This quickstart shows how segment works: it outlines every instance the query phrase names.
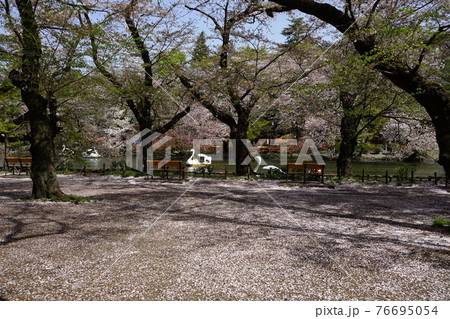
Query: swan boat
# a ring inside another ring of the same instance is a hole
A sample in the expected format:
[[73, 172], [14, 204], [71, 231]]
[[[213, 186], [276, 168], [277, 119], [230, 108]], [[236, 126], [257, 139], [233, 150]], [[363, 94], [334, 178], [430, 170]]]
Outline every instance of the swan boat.
[[93, 149], [88, 149], [87, 151], [83, 152], [82, 153], [82, 157], [85, 158], [97, 158], [101, 157], [101, 156], [95, 148]]
[[[268, 171], [272, 170], [273, 172], [278, 173], [285, 174], [285, 172], [283, 170], [276, 166], [272, 165], [265, 165], [267, 166], [263, 166], [262, 169]], [[262, 163], [262, 159], [260, 155], [254, 157], [254, 158], [257, 164], [255, 168], [252, 170], [256, 173]]]
[[186, 164], [187, 172], [198, 172], [204, 169], [206, 169], [206, 171], [211, 172], [212, 170], [212, 157], [206, 155], [201, 153], [195, 154], [195, 149], [191, 149], [192, 154], [191, 154], [190, 158], [186, 161]]

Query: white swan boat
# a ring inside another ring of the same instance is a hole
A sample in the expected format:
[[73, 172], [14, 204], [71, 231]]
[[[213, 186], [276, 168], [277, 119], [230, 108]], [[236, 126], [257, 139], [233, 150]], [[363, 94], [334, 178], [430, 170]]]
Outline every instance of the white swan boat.
[[206, 155], [201, 153], [197, 154], [195, 154], [195, 150], [191, 149], [192, 154], [191, 154], [190, 158], [186, 161], [186, 167], [188, 172], [197, 172], [203, 170], [201, 169], [205, 169], [209, 172], [211, 172], [212, 168], [211, 166], [212, 162], [212, 157]]
[[[276, 166], [272, 165], [265, 165], [267, 166], [263, 166], [262, 169], [267, 171], [272, 170], [272, 172], [279, 173], [285, 173], [283, 170]], [[259, 156], [255, 156], [255, 160], [257, 164], [255, 168], [252, 170], [256, 173], [258, 170], [262, 162], [262, 160], [261, 156], [257, 155]]]
[[101, 157], [101, 156], [95, 148], [93, 149], [88, 149], [87, 151], [83, 152], [82, 153], [82, 157], [85, 158], [97, 158]]

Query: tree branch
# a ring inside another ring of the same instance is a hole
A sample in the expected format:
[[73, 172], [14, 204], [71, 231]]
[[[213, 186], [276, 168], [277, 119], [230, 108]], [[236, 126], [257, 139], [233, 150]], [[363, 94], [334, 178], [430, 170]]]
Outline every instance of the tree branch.
[[196, 11], [202, 14], [210, 19], [214, 24], [217, 30], [222, 33], [223, 32], [223, 28], [222, 27], [215, 18], [211, 15], [202, 10], [201, 10], [196, 7], [190, 7], [189, 5], [185, 5], [186, 8], [190, 10]]
[[184, 110], [177, 114], [168, 122], [161, 127], [156, 130], [157, 131], [162, 134], [166, 133], [168, 131], [174, 127], [180, 120], [190, 112], [191, 108], [191, 107], [189, 104]]
[[369, 27], [371, 23], [375, 12], [380, 2], [380, 0], [376, 0], [372, 7], [370, 13], [369, 11], [368, 19], [365, 25], [365, 28], [367, 28]]
[[2, 5], [5, 11], [6, 16], [10, 25], [12, 30], [16, 36], [19, 42], [22, 46], [24, 45], [22, 36], [18, 30], [14, 27], [14, 22], [11, 15], [9, 0], [5, 0], [5, 2], [4, 3], [0, 2]]
[[431, 45], [433, 44], [440, 34], [444, 33], [446, 30], [450, 28], [450, 25], [445, 25], [447, 26], [442, 26], [435, 32], [433, 34], [424, 45], [424, 46], [421, 52], [416, 65], [412, 71], [413, 73], [417, 73], [420, 68], [422, 64], [422, 62], [430, 48]]
[[237, 124], [234, 118], [229, 114], [215, 107], [212, 102], [210, 102], [207, 98], [203, 96], [203, 94], [194, 87], [189, 79], [184, 75], [179, 72], [176, 72], [177, 77], [179, 78], [181, 82], [188, 90], [197, 101], [202, 104], [205, 108], [209, 110], [215, 118], [231, 127], [235, 126]]
[[[111, 72], [109, 72], [99, 60], [98, 53], [98, 47], [94, 33], [92, 23], [89, 16], [88, 12], [83, 12], [84, 16], [88, 25], [89, 36], [92, 52], [92, 58], [94, 63], [99, 71], [109, 82], [113, 84], [115, 88], [122, 92], [123, 87], [122, 85]], [[83, 22], [80, 16], [79, 18], [81, 23], [83, 26]]]
[[149, 52], [144, 42], [134, 21], [131, 16], [131, 13], [133, 9], [135, 2], [131, 1], [130, 5], [126, 8], [124, 15], [125, 21], [130, 32], [132, 38], [140, 54], [144, 64], [145, 78], [145, 85], [148, 87], [153, 87], [153, 78], [152, 63]]
[[273, 2], [278, 4], [282, 6], [281, 8], [275, 8], [274, 11], [278, 12], [282, 12], [297, 9], [303, 12], [314, 16], [327, 23], [332, 25], [338, 30], [343, 33], [353, 26], [355, 20], [351, 17], [329, 4], [316, 2], [311, 0], [270, 0]]
[[371, 120], [370, 120], [357, 132], [355, 136], [359, 136], [363, 131], [377, 119], [385, 114], [394, 106], [398, 96], [398, 94], [396, 94], [389, 105], [376, 114], [372, 116]]

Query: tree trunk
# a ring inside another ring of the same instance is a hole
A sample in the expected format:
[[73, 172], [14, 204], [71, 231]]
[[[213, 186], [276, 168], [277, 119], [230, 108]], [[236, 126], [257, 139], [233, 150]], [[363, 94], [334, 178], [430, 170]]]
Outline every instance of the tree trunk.
[[41, 108], [41, 112], [32, 112], [32, 115], [30, 119], [31, 133], [31, 144], [30, 151], [32, 156], [31, 177], [33, 182], [32, 197], [36, 199], [43, 198], [57, 197], [60, 198], [64, 195], [60, 189], [54, 165], [55, 160], [55, 156], [53, 140], [53, 133], [51, 129], [51, 125], [46, 108]]
[[337, 160], [337, 166], [338, 176], [353, 176], [353, 166], [352, 168], [353, 161], [353, 157], [355, 150], [357, 144], [356, 139], [352, 138], [350, 134], [346, 134], [341, 129], [341, 142], [338, 159]]
[[[141, 136], [140, 138], [141, 144], [145, 138], [154, 133], [153, 122], [143, 118], [141, 117], [136, 116], [137, 120], [138, 120], [140, 132], [139, 132]], [[142, 159], [142, 172], [147, 173], [148, 163], [148, 155], [147, 153], [152, 144], [152, 141], [150, 144], [146, 145], [142, 145], [141, 153]], [[145, 134], [143, 133], [145, 129], [151, 130], [150, 131], [150, 132]]]
[[229, 155], [229, 141], [225, 140], [224, 139], [222, 143], [222, 147], [223, 157], [226, 159], [228, 159]]
[[235, 151], [236, 159], [235, 157], [236, 165], [235, 171], [237, 176], [243, 176], [247, 173], [247, 169], [248, 165], [244, 165], [242, 164], [246, 158], [249, 154], [248, 150], [246, 146], [243, 142], [247, 137], [248, 124], [247, 127], [244, 122], [243, 124], [231, 127], [230, 128], [231, 132], [230, 133], [230, 138], [235, 140]]
[[10, 72], [9, 77], [13, 84], [21, 90], [22, 99], [29, 111], [31, 132], [31, 145], [30, 150], [32, 157], [31, 176], [33, 184], [32, 197], [36, 199], [41, 198], [48, 198], [52, 196], [61, 197], [64, 195], [60, 189], [55, 170], [54, 163], [55, 157], [53, 140], [54, 134], [48, 111], [51, 101], [44, 98], [40, 92], [40, 76], [41, 68], [40, 61], [42, 54], [39, 28], [36, 21], [35, 10], [32, 1], [24, 0], [16, 0], [21, 19], [22, 33], [22, 57], [21, 72], [14, 70]]
[[4, 142], [5, 147], [4, 152], [4, 156], [5, 158], [8, 157], [9, 151], [9, 139], [8, 134], [5, 133]]
[[352, 166], [355, 149], [357, 145], [357, 135], [359, 120], [359, 116], [354, 112], [355, 104], [355, 97], [351, 94], [343, 92], [340, 96], [341, 103], [344, 113], [342, 118], [340, 127], [341, 141], [337, 163], [338, 176], [349, 176], [353, 175], [353, 170]]

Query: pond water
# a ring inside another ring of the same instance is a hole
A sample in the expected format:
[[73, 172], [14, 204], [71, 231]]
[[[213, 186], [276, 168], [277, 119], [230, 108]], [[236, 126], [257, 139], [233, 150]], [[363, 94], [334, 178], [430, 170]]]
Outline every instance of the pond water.
[[[361, 175], [364, 168], [365, 174], [376, 175], [384, 175], [387, 170], [392, 175], [397, 174], [402, 167], [414, 168], [415, 174], [417, 176], [433, 176], [436, 171], [438, 176], [446, 176], [442, 166], [436, 163], [416, 163], [394, 162], [381, 161], [369, 162], [362, 162], [356, 161], [353, 165], [355, 175]], [[88, 169], [102, 169], [104, 163], [107, 170], [110, 168], [113, 162], [117, 162], [124, 161], [124, 158], [99, 158], [95, 159], [86, 159]], [[234, 166], [228, 164], [228, 161], [213, 161], [213, 170], [216, 172], [224, 172], [226, 165], [228, 172], [234, 172]], [[327, 174], [336, 174], [336, 161], [325, 161], [327, 166], [325, 172]], [[267, 165], [274, 165], [283, 168], [279, 163], [279, 159], [275, 158], [263, 157]], [[172, 158], [175, 160], [180, 160], [185, 161], [188, 157], [184, 158]], [[287, 160], [289, 162], [295, 162], [295, 158]], [[251, 163], [251, 167], [255, 167], [256, 163]]]

